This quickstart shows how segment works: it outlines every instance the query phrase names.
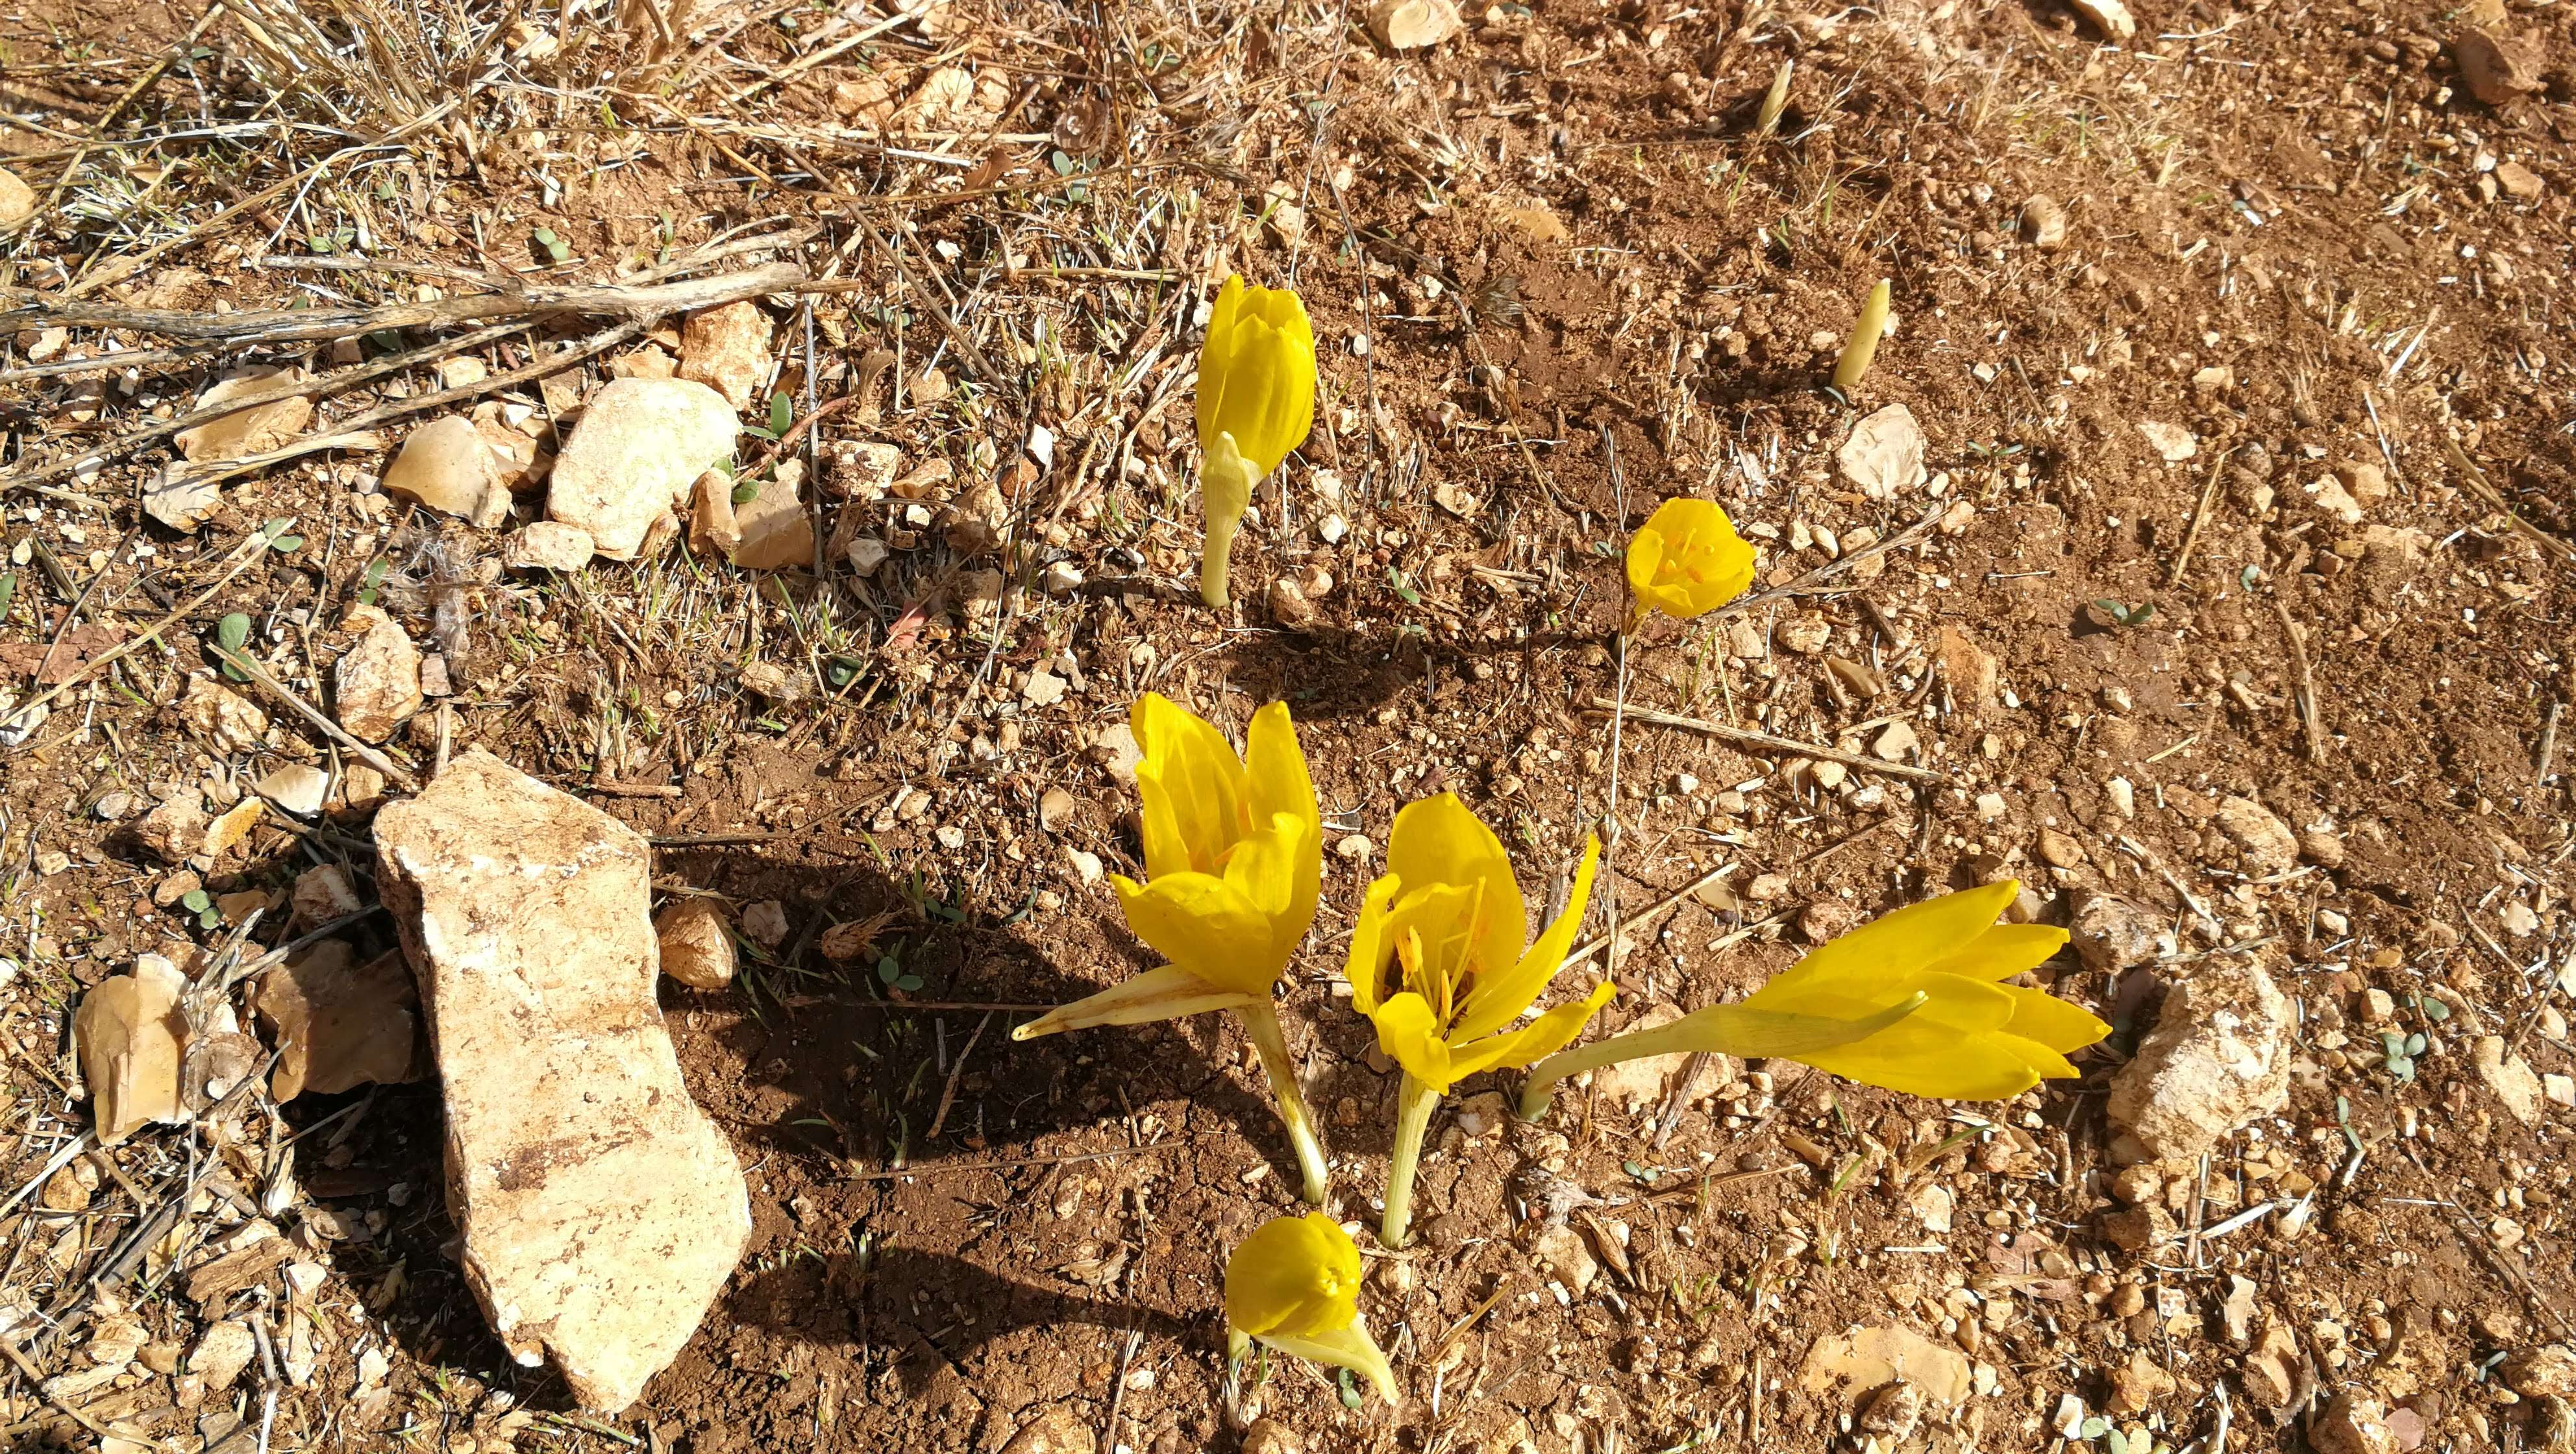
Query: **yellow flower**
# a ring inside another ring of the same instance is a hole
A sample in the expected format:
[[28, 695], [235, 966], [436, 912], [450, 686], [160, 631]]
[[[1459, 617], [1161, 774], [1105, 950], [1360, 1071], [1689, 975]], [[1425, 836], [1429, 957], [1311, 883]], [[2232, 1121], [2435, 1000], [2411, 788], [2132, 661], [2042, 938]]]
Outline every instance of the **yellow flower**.
[[1310, 322], [1294, 290], [1247, 288], [1239, 275], [1230, 277], [1216, 300], [1199, 357], [1195, 424], [1205, 459], [1200, 473], [1207, 539], [1202, 565], [1202, 594], [1208, 605], [1221, 608], [1227, 602], [1227, 562], [1232, 542], [1255, 486], [1306, 438], [1311, 427], [1317, 378], [1316, 349]]
[[1303, 1216], [1275, 1218], [1254, 1231], [1234, 1252], [1226, 1268], [1224, 1294], [1228, 1326], [1255, 1338], [1281, 1334], [1309, 1336], [1348, 1326], [1355, 1319], [1362, 1271], [1358, 1249], [1349, 1234], [1329, 1216], [1313, 1212]]
[[1312, 327], [1299, 297], [1292, 289], [1248, 288], [1239, 275], [1229, 277], [1215, 302], [1200, 355], [1195, 418], [1201, 448], [1213, 451], [1219, 435], [1231, 435], [1236, 450], [1253, 467], [1256, 480], [1274, 470], [1309, 435], [1318, 373]]
[[1693, 619], [1742, 595], [1752, 584], [1755, 565], [1754, 549], [1741, 537], [1720, 505], [1694, 498], [1668, 498], [1633, 535], [1626, 556], [1626, 572], [1640, 612], [1650, 607], [1682, 620]]
[[2038, 989], [2001, 983], [2051, 958], [2069, 937], [2063, 929], [1994, 922], [2020, 888], [2010, 880], [1909, 905], [1819, 948], [1740, 1003], [1707, 1008], [1651, 1030], [1621, 1035], [1552, 1057], [1534, 1068], [1523, 1098], [1524, 1115], [1542, 1110], [1554, 1084], [1568, 1075], [1641, 1056], [1695, 1050], [1795, 1059], [1851, 1080], [1927, 1097], [1954, 1099], [2008, 1099], [2046, 1079], [2077, 1076], [2065, 1055], [2103, 1039], [2109, 1027], [2081, 1008]]
[[1392, 1370], [1356, 1311], [1362, 1269], [1356, 1244], [1337, 1222], [1319, 1212], [1276, 1219], [1263, 1224], [1241, 1243], [1226, 1264], [1224, 1295], [1230, 1347], [1238, 1352], [1246, 1341], [1256, 1339], [1283, 1352], [1365, 1374], [1389, 1403], [1400, 1402]]
[[1440, 1094], [1479, 1070], [1523, 1066], [1570, 1041], [1615, 990], [1605, 982], [1586, 999], [1546, 1013], [1519, 1029], [1506, 1029], [1550, 986], [1579, 928], [1598, 860], [1598, 840], [1588, 840], [1567, 907], [1524, 954], [1525, 904], [1501, 843], [1452, 793], [1408, 804], [1396, 817], [1389, 843], [1389, 871], [1366, 891], [1346, 968], [1357, 1008], [1375, 1021], [1381, 1049], [1412, 1077]]
[[1569, 1043], [1615, 991], [1606, 981], [1584, 999], [1543, 1013], [1524, 1026], [1510, 1028], [1552, 983], [1580, 927], [1599, 856], [1598, 840], [1588, 840], [1567, 907], [1523, 953], [1526, 907], [1501, 843], [1453, 794], [1444, 794], [1407, 805], [1396, 818], [1389, 842], [1389, 872], [1369, 887], [1356, 923], [1347, 968], [1356, 1007], [1375, 1022], [1379, 1045], [1404, 1071], [1382, 1237], [1389, 1246], [1403, 1246], [1421, 1141], [1437, 1099], [1466, 1077], [1493, 1067], [1523, 1067]]
[[1271, 991], [1312, 924], [1319, 893], [1322, 827], [1316, 796], [1285, 703], [1271, 703], [1255, 713], [1249, 729], [1247, 762], [1214, 726], [1160, 695], [1148, 692], [1131, 709], [1130, 726], [1142, 755], [1137, 770], [1147, 883], [1113, 875], [1111, 881], [1134, 933], [1171, 963], [1015, 1028], [1015, 1041], [1072, 1029], [1143, 1023], [1219, 1009], [1236, 1010], [1261, 1053], [1307, 1178], [1308, 1200], [1322, 1204], [1324, 1164], [1271, 1001]]

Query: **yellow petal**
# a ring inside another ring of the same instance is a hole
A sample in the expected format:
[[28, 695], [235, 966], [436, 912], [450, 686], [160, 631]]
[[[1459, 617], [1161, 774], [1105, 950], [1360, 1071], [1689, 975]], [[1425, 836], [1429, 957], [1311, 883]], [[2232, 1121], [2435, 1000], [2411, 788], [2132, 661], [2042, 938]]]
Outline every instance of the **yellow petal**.
[[[1388, 869], [1405, 881], [1410, 891], [1436, 883], [1482, 888], [1482, 895], [1459, 943], [1460, 963], [1476, 966], [1480, 973], [1499, 973], [1519, 959], [1526, 930], [1526, 907], [1501, 841], [1451, 792], [1407, 804], [1396, 816], [1388, 844]], [[1530, 1001], [1508, 1009], [1497, 1023], [1506, 1022]]]
[[1658, 1036], [1646, 1053], [1670, 1053], [1666, 1048], [1712, 1051], [1742, 1058], [1800, 1058], [1809, 1053], [1850, 1044], [1894, 1025], [1921, 1007], [1920, 996], [1860, 1019], [1762, 1011], [1743, 1004], [1717, 1005], [1686, 1015], [1658, 1031], [1629, 1032], [1641, 1036]]
[[1140, 697], [1131, 710], [1131, 728], [1142, 756], [1137, 772], [1149, 880], [1187, 871], [1212, 872], [1223, 854], [1249, 828], [1245, 808], [1247, 773], [1232, 747], [1214, 726], [1156, 692]]
[[1452, 1030], [1452, 1039], [1462, 1041], [1493, 1033], [1511, 1022], [1540, 998], [1562, 967], [1583, 922], [1598, 863], [1600, 847], [1597, 837], [1589, 835], [1566, 905], [1526, 954], [1520, 956], [1511, 970], [1478, 977]]
[[1225, 1270], [1224, 1301], [1229, 1327], [1266, 1340], [1283, 1336], [1311, 1337], [1347, 1328], [1354, 1321], [1362, 1267], [1356, 1245], [1336, 1221], [1320, 1212], [1275, 1219], [1254, 1230], [1233, 1252]]
[[1761, 1008], [1797, 1011], [1817, 1002], [1807, 996], [1838, 996], [1877, 1007], [1894, 1002], [1911, 993], [1911, 975], [1954, 953], [1984, 933], [2018, 892], [2018, 884], [2008, 881], [1932, 898], [1891, 912], [1812, 951], [1746, 1001]]
[[2005, 987], [1957, 975], [1925, 974], [1909, 978], [1911, 990], [1924, 996], [1924, 1003], [1916, 1014], [1923, 1020], [1965, 1035], [2004, 1029], [2013, 1016], [2014, 996]]
[[1632, 534], [1625, 558], [1626, 574], [1631, 588], [1639, 597], [1651, 599], [1658, 571], [1665, 549], [1665, 542], [1660, 532], [1651, 521]]
[[1381, 1050], [1416, 1080], [1444, 1094], [1462, 1076], [1451, 1071], [1449, 1046], [1440, 1037], [1431, 1008], [1419, 994], [1407, 992], [1392, 995], [1371, 1014]]
[[1200, 354], [1195, 400], [1197, 433], [1203, 450], [1211, 449], [1218, 433], [1237, 341], [1237, 322], [1241, 315], [1247, 289], [1241, 276], [1233, 275], [1223, 285], [1213, 307]]
[[1301, 844], [1295, 864], [1296, 875], [1285, 910], [1275, 928], [1292, 945], [1303, 940], [1314, 917], [1319, 894], [1322, 836], [1320, 808], [1286, 703], [1274, 702], [1256, 712], [1249, 728], [1246, 756], [1251, 814], [1256, 822], [1272, 822], [1282, 815], [1293, 816], [1301, 828]]
[[2009, 1034], [2031, 1040], [2061, 1055], [2096, 1043], [2107, 1036], [2111, 1027], [2081, 1007], [2034, 987], [2004, 986], [2013, 999], [2013, 1015], [2005, 1027]]
[[1453, 1083], [1481, 1071], [1498, 1067], [1525, 1067], [1559, 1050], [1578, 1036], [1594, 1015], [1618, 992], [1614, 983], [1604, 981], [1582, 1000], [1547, 1011], [1521, 1028], [1452, 1048], [1449, 1069]]
[[1314, 1336], [1270, 1335], [1261, 1341], [1283, 1352], [1312, 1361], [1351, 1369], [1364, 1375], [1389, 1404], [1401, 1403], [1391, 1366], [1371, 1336], [1364, 1322], [1356, 1318], [1345, 1328]]
[[1998, 1032], [1966, 1036], [1917, 1015], [1875, 1035], [1848, 1045], [1801, 1055], [1797, 1059], [1846, 1079], [1921, 1096], [1945, 1099], [2007, 1099], [2035, 1085], [2041, 1076], [2023, 1048], [2032, 1044]]
[[2049, 925], [1995, 925], [1950, 955], [1932, 961], [1924, 967], [1930, 972], [1956, 974], [1975, 979], [1999, 981], [2030, 970], [2052, 957], [2069, 941], [2068, 931]]
[[1147, 1023], [1257, 1003], [1254, 995], [1222, 989], [1174, 966], [1165, 966], [1130, 978], [1082, 1000], [1058, 1008], [1012, 1031], [1014, 1041], [1025, 1041], [1065, 1031], [1105, 1026]]
[[[1266, 942], [1284, 956], [1303, 935], [1305, 924], [1296, 925], [1296, 933], [1281, 940], [1278, 932], [1293, 908], [1299, 877], [1299, 859], [1306, 840], [1300, 823], [1290, 814], [1278, 814], [1268, 824], [1237, 842], [1222, 877], [1265, 919]], [[1311, 919], [1312, 900], [1304, 906]]]
[[1354, 1008], [1363, 1015], [1374, 1014], [1385, 995], [1386, 966], [1394, 951], [1391, 937], [1392, 909], [1402, 887], [1400, 877], [1390, 874], [1374, 880], [1365, 892], [1362, 905], [1355, 923], [1350, 947], [1345, 963], [1345, 976], [1353, 991]]
[[1181, 873], [1157, 877], [1142, 887], [1121, 875], [1111, 878], [1131, 928], [1139, 938], [1178, 967], [1219, 988], [1264, 996], [1286, 962], [1274, 954], [1269, 920], [1228, 881], [1203, 873]]

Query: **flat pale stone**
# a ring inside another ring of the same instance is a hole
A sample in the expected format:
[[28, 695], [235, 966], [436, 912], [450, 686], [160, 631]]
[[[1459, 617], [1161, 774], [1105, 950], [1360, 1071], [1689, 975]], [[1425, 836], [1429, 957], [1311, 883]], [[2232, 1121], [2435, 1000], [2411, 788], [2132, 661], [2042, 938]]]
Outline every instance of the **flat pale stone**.
[[179, 1071], [186, 1026], [177, 1005], [185, 982], [173, 965], [158, 956], [145, 956], [132, 974], [107, 979], [84, 995], [74, 1023], [74, 1041], [83, 1077], [92, 1099], [95, 1127], [101, 1145], [114, 1146], [143, 1125], [154, 1122], [173, 1123], [186, 1119], [179, 1097]]
[[1929, 477], [1925, 464], [1926, 441], [1918, 421], [1906, 405], [1892, 403], [1859, 420], [1836, 456], [1843, 475], [1871, 499], [1891, 500], [1924, 484]]
[[509, 537], [503, 548], [503, 565], [514, 570], [542, 569], [556, 571], [576, 571], [587, 565], [593, 554], [593, 543], [586, 531], [551, 520], [537, 520]]
[[12, 229], [31, 218], [37, 209], [38, 199], [32, 188], [15, 173], [5, 168], [0, 168], [0, 229]]
[[401, 954], [388, 954], [359, 966], [349, 943], [331, 938], [261, 974], [254, 1004], [281, 1051], [272, 1078], [272, 1097], [282, 1103], [305, 1093], [332, 1094], [370, 1083], [395, 1084], [417, 1080], [418, 1005], [415, 986]]
[[363, 628], [364, 633], [334, 667], [334, 695], [341, 727], [364, 742], [382, 743], [423, 704], [420, 653], [401, 625], [373, 608], [360, 606], [351, 612], [350, 626]]
[[308, 818], [320, 811], [328, 791], [331, 779], [325, 770], [308, 764], [289, 764], [267, 774], [255, 785], [255, 791], [289, 813]]
[[471, 419], [464, 415], [450, 415], [413, 430], [381, 481], [387, 495], [411, 500], [487, 529], [497, 527], [507, 518], [509, 499], [493, 450]]
[[701, 311], [689, 317], [683, 329], [677, 377], [712, 386], [738, 410], [748, 406], [769, 374], [773, 327], [768, 316], [756, 303], [745, 300]]
[[751, 1229], [745, 1178], [723, 1135], [689, 1097], [655, 995], [658, 959], [650, 912], [650, 851], [633, 829], [478, 750], [459, 756], [420, 797], [384, 808], [376, 820], [379, 887], [418, 979], [445, 1104], [449, 1209], [462, 1234], [464, 1274], [498, 1335], [524, 1365], [552, 1357], [584, 1407], [620, 1411], [684, 1348], [737, 1263]]
[[[177, 433], [174, 441], [181, 454], [191, 462], [245, 458], [281, 447], [302, 433], [314, 413], [310, 399], [296, 396], [250, 406]], [[212, 385], [194, 403], [197, 409], [215, 406], [301, 376], [299, 371], [270, 366], [241, 370]]]
[[774, 477], [760, 481], [753, 499], [733, 507], [733, 523], [740, 541], [732, 550], [732, 561], [741, 568], [763, 570], [811, 568], [814, 560], [814, 539], [810, 518], [799, 496], [802, 469], [794, 460], [780, 463]]
[[709, 467], [731, 455], [740, 428], [736, 412], [721, 394], [704, 384], [686, 380], [627, 378], [611, 381], [594, 396], [554, 466], [548, 490], [547, 518], [588, 531], [597, 553], [622, 561], [636, 558], [655, 522], [672, 512], [694, 480]]

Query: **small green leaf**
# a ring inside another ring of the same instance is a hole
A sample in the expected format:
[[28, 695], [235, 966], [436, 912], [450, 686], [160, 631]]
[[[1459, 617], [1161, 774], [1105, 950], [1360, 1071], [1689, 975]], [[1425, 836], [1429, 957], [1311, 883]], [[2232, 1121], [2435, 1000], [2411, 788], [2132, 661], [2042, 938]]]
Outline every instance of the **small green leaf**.
[[2421, 1008], [2426, 1018], [2435, 1023], [2441, 1023], [2450, 1018], [2452, 1011], [2449, 1005], [2437, 997], [2426, 996], [2422, 1001]]
[[2421, 1033], [2409, 1034], [2404, 1044], [2404, 1054], [2410, 1058], [2422, 1055], [2427, 1047], [2427, 1038]]
[[13, 572], [0, 577], [0, 622], [5, 620], [17, 589], [18, 579], [17, 574]]
[[220, 912], [212, 907], [208, 907], [198, 915], [198, 921], [201, 929], [212, 930], [220, 926], [222, 920]]
[[1365, 1399], [1349, 1368], [1337, 1368], [1336, 1372], [1339, 1396], [1346, 1409], [1357, 1411], [1365, 1407]]
[[858, 675], [862, 664], [851, 657], [836, 657], [826, 659], [824, 666], [827, 683], [836, 691], [846, 687]]
[[894, 983], [894, 988], [907, 993], [917, 992], [923, 988], [924, 981], [917, 975], [907, 973], [899, 977]]
[[270, 542], [271, 548], [280, 553], [291, 553], [301, 548], [305, 542], [303, 535], [287, 534], [274, 537]]
[[2260, 575], [2260, 569], [2258, 565], [2247, 564], [2240, 573], [2240, 585], [2242, 589], [2249, 591], [2253, 589]]
[[736, 505], [749, 504], [759, 497], [759, 487], [756, 481], [746, 480], [735, 485], [731, 493], [731, 502]]
[[769, 405], [768, 426], [773, 435], [783, 437], [793, 424], [794, 418], [791, 402], [785, 390], [773, 391]]
[[2415, 1066], [2412, 1058], [2397, 1056], [2389, 1059], [2386, 1063], [2388, 1071], [2400, 1082], [2408, 1082], [2414, 1078]]
[[880, 958], [876, 967], [876, 971], [881, 981], [889, 985], [894, 984], [904, 974], [900, 963], [892, 954]]
[[2079, 1428], [2079, 1435], [2086, 1439], [2099, 1439], [2110, 1430], [2110, 1424], [2106, 1418], [2097, 1415], [2086, 1418]]
[[181, 905], [191, 912], [203, 912], [212, 906], [209, 894], [203, 888], [190, 891], [181, 898]]

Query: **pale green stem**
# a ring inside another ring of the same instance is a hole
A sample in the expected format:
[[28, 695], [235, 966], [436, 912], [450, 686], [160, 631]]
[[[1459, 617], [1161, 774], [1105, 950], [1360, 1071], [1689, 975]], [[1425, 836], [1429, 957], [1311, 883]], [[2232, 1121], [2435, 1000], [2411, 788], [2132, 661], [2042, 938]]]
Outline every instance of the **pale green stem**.
[[1325, 1204], [1328, 1188], [1328, 1171], [1324, 1152], [1299, 1084], [1296, 1066], [1290, 1055], [1273, 1002], [1265, 996], [1252, 1004], [1240, 1007], [1237, 1012], [1258, 1051], [1301, 1170], [1304, 1202], [1321, 1209]]
[[1388, 1249], [1400, 1249], [1407, 1244], [1414, 1185], [1430, 1118], [1440, 1099], [1440, 1091], [1418, 1081], [1408, 1072], [1403, 1076], [1399, 1093], [1394, 1143], [1389, 1166], [1384, 1215], [1381, 1226], [1381, 1240]]
[[1676, 1020], [1662, 1026], [1615, 1035], [1583, 1045], [1563, 1050], [1538, 1062], [1531, 1070], [1522, 1094], [1519, 1111], [1523, 1120], [1534, 1120], [1546, 1114], [1556, 1084], [1566, 1078], [1608, 1065], [1650, 1055], [1682, 1053], [1710, 1048], [1707, 1031]]
[[1220, 434], [1202, 462], [1200, 478], [1205, 534], [1201, 571], [1202, 599], [1211, 608], [1222, 609], [1229, 603], [1228, 572], [1231, 548], [1261, 475], [1238, 451], [1230, 434]]
[[1201, 570], [1201, 588], [1203, 601], [1212, 608], [1223, 609], [1229, 602], [1229, 560], [1231, 547], [1240, 525], [1241, 515], [1225, 516], [1211, 514], [1206, 523], [1206, 538]]

